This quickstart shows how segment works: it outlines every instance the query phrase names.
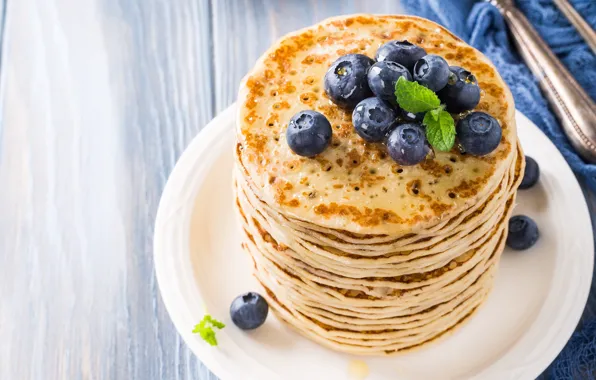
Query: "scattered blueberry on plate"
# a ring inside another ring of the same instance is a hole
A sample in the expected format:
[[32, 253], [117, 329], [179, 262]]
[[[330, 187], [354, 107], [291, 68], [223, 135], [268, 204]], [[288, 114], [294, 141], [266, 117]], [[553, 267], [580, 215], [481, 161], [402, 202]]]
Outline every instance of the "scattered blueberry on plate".
[[409, 71], [403, 66], [397, 63], [389, 61], [381, 61], [372, 65], [368, 73], [368, 84], [373, 93], [379, 98], [397, 107], [397, 103], [395, 95], [395, 86], [397, 81], [401, 76], [410, 81], [411, 81], [412, 77]]
[[286, 139], [289, 146], [293, 152], [301, 156], [309, 157], [313, 157], [325, 150], [330, 143], [332, 135], [331, 125], [325, 116], [318, 112], [309, 110], [299, 112], [292, 117], [286, 132]]
[[444, 103], [448, 112], [455, 113], [459, 113], [474, 109], [478, 104], [480, 100], [480, 89], [476, 77], [462, 67], [454, 66], [450, 66], [450, 74], [446, 86], [437, 93], [442, 103]]
[[233, 301], [230, 307], [230, 315], [233, 322], [236, 326], [243, 330], [251, 330], [260, 327], [266, 320], [268, 313], [269, 307], [265, 299], [257, 293], [253, 292], [249, 292], [236, 297]]
[[423, 48], [413, 44], [406, 40], [401, 41], [397, 40], [393, 40], [386, 43], [379, 47], [376, 53], [376, 61], [380, 62], [383, 61], [389, 61], [397, 63], [405, 67], [410, 71], [413, 69], [415, 62], [426, 55], [426, 52]]
[[384, 140], [387, 134], [395, 125], [397, 116], [395, 110], [382, 100], [376, 97], [371, 97], [360, 102], [355, 108], [352, 115], [352, 123], [357, 133], [365, 140], [369, 142], [380, 142]]
[[449, 66], [445, 59], [437, 55], [428, 54], [417, 61], [416, 62], [413, 69], [413, 80], [435, 92], [439, 91], [445, 87], [448, 81], [451, 72], [450, 71]]
[[373, 95], [369, 87], [367, 77], [368, 71], [374, 62], [371, 58], [361, 54], [349, 54], [338, 58], [330, 67], [324, 77], [324, 90], [332, 101], [340, 107], [352, 109], [361, 101]]
[[515, 250], [525, 250], [533, 246], [537, 241], [540, 234], [537, 226], [534, 220], [527, 216], [523, 215], [515, 215], [509, 221], [509, 232], [506, 241], [506, 245]]
[[426, 142], [425, 134], [424, 130], [420, 124], [410, 123], [400, 125], [390, 133], [387, 142], [388, 152], [392, 159], [401, 165], [407, 166], [414, 165], [424, 160], [430, 150]]
[[532, 157], [526, 156], [526, 164], [523, 178], [521, 184], [519, 185], [519, 189], [528, 189], [534, 186], [538, 182], [540, 175], [540, 170], [538, 165], [536, 161]]
[[490, 115], [483, 112], [472, 112], [457, 123], [456, 129], [457, 137], [461, 145], [467, 153], [477, 156], [483, 156], [488, 154], [497, 148], [500, 142], [502, 134], [502, 129], [497, 120]]

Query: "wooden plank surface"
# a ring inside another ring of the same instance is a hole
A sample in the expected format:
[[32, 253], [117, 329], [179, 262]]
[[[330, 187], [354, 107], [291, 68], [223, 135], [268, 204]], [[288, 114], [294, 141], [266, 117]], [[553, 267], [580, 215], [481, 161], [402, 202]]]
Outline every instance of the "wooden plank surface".
[[0, 266], [0, 379], [210, 379], [215, 378], [192, 356], [176, 332], [159, 296], [152, 263], [153, 224], [161, 191], [176, 161], [188, 143], [212, 117], [234, 101], [239, 81], [270, 43], [285, 33], [331, 16], [355, 12], [400, 13], [399, 1], [283, 0], [20, 0], [0, 4], [0, 15], [7, 15], [1, 56], [2, 104], [0, 123]]
[[0, 182], [5, 184], [0, 203], [0, 266], [4, 272], [0, 284], [0, 336], [1, 346], [0, 379], [208, 379], [209, 374], [186, 348], [173, 327], [159, 297], [152, 264], [152, 232], [158, 201], [168, 175], [184, 147], [213, 116], [213, 61], [211, 57], [210, 3], [198, 1], [165, 1], [21, 0], [8, 2], [7, 58], [2, 71], [6, 74], [0, 169]]

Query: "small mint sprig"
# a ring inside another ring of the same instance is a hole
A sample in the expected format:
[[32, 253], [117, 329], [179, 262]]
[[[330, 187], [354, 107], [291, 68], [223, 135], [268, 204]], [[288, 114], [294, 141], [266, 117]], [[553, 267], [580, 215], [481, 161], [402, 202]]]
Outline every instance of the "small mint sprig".
[[396, 83], [395, 90], [396, 99], [400, 107], [408, 112], [415, 113], [426, 113], [422, 122], [426, 127], [426, 136], [429, 143], [434, 149], [441, 151], [447, 151], [451, 150], [455, 142], [456, 133], [454, 120], [448, 112], [444, 110], [440, 103], [440, 100], [433, 91], [415, 82], [400, 77]]
[[429, 142], [434, 148], [440, 151], [450, 151], [454, 145], [456, 133], [454, 121], [450, 113], [440, 107], [429, 111], [424, 115], [423, 123], [426, 127], [426, 135]]
[[214, 328], [219, 329], [223, 329], [225, 326], [225, 324], [213, 318], [207, 313], [203, 318], [200, 323], [195, 326], [192, 332], [194, 333], [198, 333], [204, 341], [205, 340], [210, 346], [217, 346], [218, 342], [217, 343], [216, 333]]

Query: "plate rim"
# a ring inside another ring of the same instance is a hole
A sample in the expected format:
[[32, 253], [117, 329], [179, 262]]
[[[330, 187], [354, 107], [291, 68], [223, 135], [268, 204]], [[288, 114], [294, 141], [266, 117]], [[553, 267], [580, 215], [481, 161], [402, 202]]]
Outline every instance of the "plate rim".
[[[217, 136], [226, 131], [220, 126], [224, 123], [235, 124], [237, 104], [233, 103], [205, 126], [193, 139], [178, 160], [169, 177], [159, 202], [154, 231], [153, 257], [156, 276], [161, 298], [178, 333], [190, 349], [205, 366], [219, 378], [225, 380], [234, 378], [233, 371], [221, 363], [218, 355], [207, 344], [201, 344], [191, 332], [180, 310], [183, 299], [181, 288], [168, 278], [168, 273], [178, 273], [185, 268], [174, 268], [175, 263], [168, 262], [172, 248], [165, 237], [177, 233], [169, 223], [178, 211], [185, 208], [184, 202], [190, 202], [188, 209], [192, 211], [199, 188], [193, 188], [188, 182], [191, 167], [195, 183], [207, 173], [197, 173], [197, 159], [204, 156], [213, 157], [214, 155], [205, 155], [205, 151], [217, 145]], [[574, 188], [572, 193], [578, 192], [583, 196], [578, 200], [583, 208], [577, 211], [577, 220], [587, 220], [590, 237], [586, 251], [593, 253], [581, 255], [585, 261], [581, 266], [587, 274], [581, 278], [589, 278], [587, 285], [577, 290], [569, 313], [564, 318], [565, 323], [560, 324], [546, 351], [529, 363], [521, 361], [516, 368], [506, 368], [506, 373], [497, 373], [499, 379], [535, 378], [548, 367], [564, 347], [578, 324], [588, 299], [594, 263], [594, 242], [589, 211], [585, 197], [575, 175], [560, 152], [536, 125], [518, 110], [516, 110], [516, 119], [520, 119], [526, 124], [541, 133], [540, 144], [550, 144], [557, 154], [559, 159], [564, 165], [565, 176], [571, 175], [572, 180], [565, 184]], [[501, 357], [477, 373], [472, 377], [485, 379], [489, 376], [494, 376], [494, 371], [503, 360], [519, 345], [519, 341], [526, 337], [531, 327]], [[183, 231], [178, 231], [179, 241], [172, 241], [181, 249], [189, 250], [189, 244], [179, 234]], [[552, 297], [552, 289], [550, 289], [537, 315], [536, 320], [544, 313], [543, 309], [548, 299]], [[183, 225], [188, 229], [192, 212], [188, 211], [184, 217]], [[190, 192], [185, 192], [181, 203], [178, 199], [184, 186], [190, 186]], [[203, 169], [211, 167], [206, 163], [202, 163]]]

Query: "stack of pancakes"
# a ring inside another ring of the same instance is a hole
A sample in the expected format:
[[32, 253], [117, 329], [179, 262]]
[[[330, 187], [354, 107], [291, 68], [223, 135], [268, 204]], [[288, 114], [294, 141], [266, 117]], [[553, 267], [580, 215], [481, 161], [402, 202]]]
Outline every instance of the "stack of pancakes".
[[[356, 15], [331, 19], [283, 38], [264, 54], [244, 80], [240, 89], [234, 176], [236, 203], [245, 237], [243, 246], [253, 259], [255, 276], [264, 288], [264, 295], [277, 316], [306, 336], [333, 349], [358, 354], [383, 355], [406, 351], [445, 336], [474, 313], [490, 293], [507, 234], [507, 226], [525, 162], [517, 137], [511, 93], [493, 66], [484, 56], [438, 25], [427, 20], [408, 16]], [[381, 43], [406, 39], [425, 48], [428, 53], [441, 55], [452, 65], [462, 66], [475, 74], [482, 90], [481, 102], [476, 109], [489, 113], [499, 121], [503, 129], [502, 141], [495, 151], [484, 157], [467, 156], [455, 148], [450, 152], [436, 152], [417, 166], [400, 166], [390, 159], [383, 144], [367, 143], [356, 134], [351, 123], [351, 113], [336, 106], [324, 94], [322, 82], [327, 69], [341, 54], [360, 53], [373, 57]], [[285, 133], [290, 117], [304, 109], [315, 110], [325, 115], [333, 127], [332, 144], [314, 159], [296, 156], [286, 144]]]

